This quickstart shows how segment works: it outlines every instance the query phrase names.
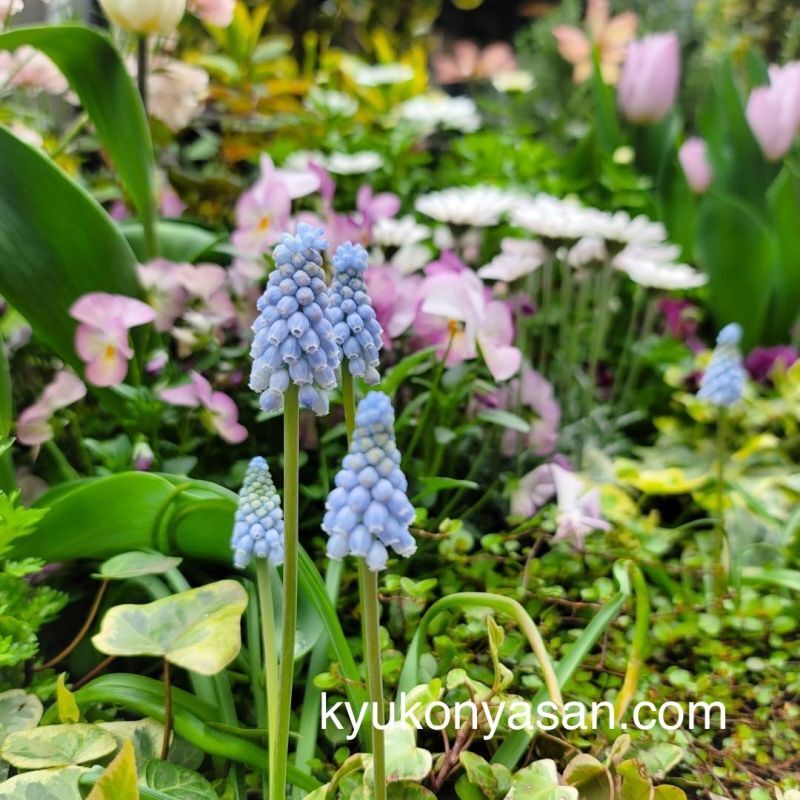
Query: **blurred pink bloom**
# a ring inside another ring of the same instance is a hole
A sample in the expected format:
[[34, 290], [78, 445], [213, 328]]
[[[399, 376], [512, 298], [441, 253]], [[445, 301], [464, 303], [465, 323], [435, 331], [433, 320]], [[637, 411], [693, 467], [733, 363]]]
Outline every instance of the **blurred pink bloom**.
[[23, 10], [24, 6], [23, 0], [0, 0], [0, 25], [9, 17]]
[[134, 470], [139, 471], [149, 471], [152, 467], [155, 460], [155, 455], [147, 440], [139, 440], [134, 443], [131, 460]]
[[670, 110], [676, 99], [680, 76], [680, 47], [677, 35], [673, 32], [648, 35], [629, 44], [618, 88], [618, 103], [625, 117], [634, 123], [650, 123], [660, 121]]
[[370, 266], [365, 273], [365, 280], [372, 299], [377, 318], [387, 334], [385, 346], [391, 350], [392, 341], [407, 331], [415, 320], [421, 300], [419, 289], [424, 280], [418, 275], [405, 275], [389, 265]]
[[614, 17], [610, 17], [608, 0], [589, 0], [583, 30], [574, 26], [562, 25], [556, 26], [553, 31], [561, 56], [573, 66], [573, 79], [577, 84], [589, 79], [593, 71], [592, 50], [594, 46], [598, 49], [601, 73], [604, 81], [610, 84], [616, 84], [620, 75], [620, 66], [624, 59], [627, 45], [635, 35], [638, 24], [638, 17], [633, 11], [628, 11]]
[[685, 299], [665, 297], [660, 300], [658, 307], [665, 320], [667, 333], [674, 338], [684, 341], [693, 352], [700, 352], [706, 349], [706, 345], [697, 338], [699, 310], [696, 305]]
[[205, 70], [195, 65], [161, 55], [151, 60], [151, 67], [147, 82], [150, 113], [164, 123], [171, 131], [176, 132], [186, 128], [203, 110], [209, 89], [209, 76]]
[[262, 168], [266, 166], [267, 170], [248, 191], [242, 194], [237, 203], [236, 210], [236, 223], [237, 227], [232, 236], [232, 243], [242, 254], [254, 258], [263, 254], [273, 245], [277, 243], [288, 224], [292, 206], [290, 191], [284, 182], [275, 175], [271, 160], [262, 163]]
[[153, 323], [157, 330], [165, 332], [171, 329], [178, 317], [182, 315], [187, 305], [188, 295], [181, 278], [181, 270], [184, 265], [160, 258], [138, 266], [138, 274], [143, 287], [147, 290], [149, 305], [157, 312]]
[[186, 204], [182, 200], [174, 188], [169, 183], [165, 181], [161, 190], [160, 203], [160, 212], [162, 216], [178, 218], [182, 215], [186, 208]]
[[86, 364], [85, 376], [92, 384], [105, 387], [120, 384], [127, 374], [128, 362], [133, 355], [128, 339], [128, 329], [153, 321], [157, 315], [154, 309], [138, 300], [126, 296], [97, 292], [87, 294], [78, 299], [70, 309], [70, 316], [79, 322], [75, 336], [75, 346], [77, 354]]
[[258, 182], [269, 186], [275, 182], [280, 182], [286, 189], [291, 199], [297, 199], [308, 195], [320, 189], [321, 180], [319, 174], [311, 169], [294, 169], [276, 168], [269, 154], [262, 154], [260, 161], [260, 176]]
[[706, 143], [701, 137], [689, 137], [681, 147], [678, 154], [682, 169], [691, 190], [696, 193], [703, 193], [710, 187], [713, 177], [712, 168], [708, 156]]
[[224, 28], [230, 26], [233, 20], [235, 5], [235, 0], [189, 0], [189, 10], [207, 24], [217, 27]]
[[17, 437], [22, 444], [33, 447], [40, 445], [53, 438], [54, 433], [50, 421], [55, 412], [76, 402], [86, 396], [86, 388], [83, 382], [70, 371], [60, 370], [51, 382], [47, 385], [38, 401], [21, 412], [16, 423]]
[[769, 85], [757, 88], [752, 91], [747, 103], [746, 114], [749, 125], [765, 156], [770, 160], [778, 160], [789, 150], [800, 128], [800, 62], [794, 61], [780, 67], [773, 65], [769, 68]]
[[204, 422], [225, 441], [232, 444], [239, 444], [247, 438], [247, 430], [238, 421], [238, 409], [233, 399], [221, 391], [214, 391], [208, 380], [198, 372], [192, 371], [190, 375], [190, 382], [181, 386], [163, 389], [159, 393], [159, 398], [172, 405], [187, 407], [202, 407], [204, 411]]
[[524, 517], [532, 517], [555, 496], [555, 482], [552, 463], [541, 464], [521, 478], [511, 497], [510, 504], [511, 514]]
[[745, 366], [754, 380], [761, 382], [767, 382], [775, 369], [785, 370], [792, 366], [800, 357], [797, 349], [789, 345], [779, 345], [770, 347], [756, 347], [748, 355], [745, 360]]
[[356, 207], [361, 216], [362, 226], [369, 231], [377, 221], [395, 216], [400, 208], [400, 199], [396, 194], [388, 192], [374, 194], [371, 186], [365, 184], [360, 187], [357, 193]]
[[507, 380], [519, 370], [521, 362], [521, 352], [512, 344], [514, 336], [512, 313], [505, 302], [488, 299], [488, 291], [474, 272], [468, 270], [457, 272], [439, 270], [425, 278], [420, 292], [424, 298], [420, 309], [422, 318], [427, 317], [427, 328], [431, 343], [437, 345], [440, 357], [447, 353], [447, 364], [455, 364], [476, 358], [480, 352], [495, 380]]
[[436, 82], [442, 85], [464, 82], [474, 78], [490, 78], [499, 73], [517, 69], [517, 60], [511, 47], [506, 42], [497, 42], [480, 49], [476, 43], [470, 40], [459, 40], [453, 45], [452, 54], [441, 53], [433, 56], [433, 65]]
[[552, 464], [558, 507], [557, 530], [553, 540], [568, 540], [579, 550], [583, 550], [586, 535], [594, 530], [610, 530], [610, 524], [601, 517], [600, 496], [597, 488], [586, 491], [585, 482], [573, 472], [567, 470], [557, 464]]
[[155, 374], [161, 372], [168, 363], [169, 361], [169, 355], [166, 350], [160, 349], [152, 353], [146, 363], [145, 367], [148, 373]]
[[[20, 47], [12, 53], [7, 51], [0, 52], [0, 79], [8, 81], [10, 85], [32, 89], [55, 95], [65, 94], [69, 87], [67, 81], [52, 61], [44, 54], [27, 45]], [[0, 0], [1, 5], [9, 0]]]

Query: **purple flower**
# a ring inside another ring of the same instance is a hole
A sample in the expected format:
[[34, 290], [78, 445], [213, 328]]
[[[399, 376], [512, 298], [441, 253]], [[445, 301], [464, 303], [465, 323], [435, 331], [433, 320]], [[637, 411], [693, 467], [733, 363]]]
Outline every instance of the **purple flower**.
[[770, 379], [774, 370], [778, 369], [785, 370], [792, 366], [800, 357], [800, 353], [795, 347], [788, 345], [779, 345], [771, 347], [757, 347], [752, 350], [745, 360], [745, 366], [753, 379], [760, 382], [765, 383]]

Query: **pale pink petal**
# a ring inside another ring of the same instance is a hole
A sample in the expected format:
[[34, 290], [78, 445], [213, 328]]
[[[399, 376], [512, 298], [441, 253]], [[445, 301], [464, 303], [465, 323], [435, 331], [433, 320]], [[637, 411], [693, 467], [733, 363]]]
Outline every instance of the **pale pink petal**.
[[121, 355], [120, 351], [109, 348], [92, 359], [86, 366], [85, 373], [87, 380], [95, 386], [106, 387], [118, 385], [124, 380], [128, 369], [128, 360]]
[[178, 386], [161, 389], [158, 393], [159, 398], [171, 405], [186, 407], [197, 407], [200, 403], [195, 390], [194, 384], [192, 382]]
[[191, 381], [194, 388], [195, 395], [199, 401], [204, 407], [208, 408], [212, 407], [213, 390], [211, 384], [203, 375], [196, 371], [192, 371], [190, 374]]
[[186, 264], [181, 267], [178, 278], [184, 289], [190, 294], [207, 301], [225, 282], [226, 276], [225, 269], [217, 265], [209, 264], [202, 264], [195, 266]]
[[222, 392], [214, 392], [209, 405], [209, 409], [212, 413], [213, 424], [222, 439], [229, 443], [236, 444], [245, 440], [248, 435], [247, 429], [238, 422], [238, 409], [233, 399]]
[[38, 403], [27, 408], [19, 415], [16, 425], [16, 437], [23, 444], [30, 447], [38, 446], [52, 439], [54, 432], [49, 422], [50, 418], [50, 409]]
[[557, 44], [560, 55], [568, 62], [574, 65], [591, 59], [591, 45], [584, 32], [577, 28], [565, 25], [558, 25], [553, 30], [553, 35], [556, 39]]
[[499, 345], [484, 335], [478, 334], [477, 340], [488, 368], [495, 380], [501, 381], [508, 380], [519, 371], [522, 360], [522, 355], [519, 349], [510, 345]]
[[85, 397], [87, 390], [85, 384], [73, 372], [66, 370], [58, 372], [52, 382], [44, 389], [41, 400], [45, 407], [55, 410], [66, 407]]

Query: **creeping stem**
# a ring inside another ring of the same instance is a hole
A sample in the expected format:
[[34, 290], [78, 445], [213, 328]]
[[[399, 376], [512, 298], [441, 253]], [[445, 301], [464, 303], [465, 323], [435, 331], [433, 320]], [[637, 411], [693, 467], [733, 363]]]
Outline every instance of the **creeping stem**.
[[299, 471], [299, 417], [298, 388], [292, 383], [285, 393], [284, 428], [284, 540], [285, 558], [283, 570], [283, 604], [278, 703], [270, 780], [270, 800], [281, 800], [285, 797], [290, 719], [292, 706], [292, 692], [296, 625], [297, 619], [298, 563]]
[[380, 620], [377, 573], [370, 571], [364, 558], [358, 558], [359, 581], [361, 590], [364, 641], [369, 699], [372, 712], [372, 728], [374, 791], [374, 800], [386, 800], [385, 756], [383, 695], [380, 640]]

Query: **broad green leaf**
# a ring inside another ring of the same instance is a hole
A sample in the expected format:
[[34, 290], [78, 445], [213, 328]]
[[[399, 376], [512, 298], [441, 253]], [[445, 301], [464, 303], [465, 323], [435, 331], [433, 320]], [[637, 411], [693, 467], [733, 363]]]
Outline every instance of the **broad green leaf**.
[[[147, 718], [133, 721], [122, 720], [97, 723], [99, 727], [108, 732], [114, 737], [118, 748], [121, 748], [126, 740], [130, 740], [133, 745], [139, 770], [141, 773], [147, 761], [159, 757], [162, 749], [164, 730], [163, 725], [154, 719]], [[171, 740], [171, 756], [175, 741], [174, 735]]]
[[86, 772], [85, 768], [77, 767], [68, 767], [64, 769], [35, 771], [18, 775], [0, 784], [0, 798], [11, 800], [83, 800], [78, 787], [81, 776]]
[[[14, 49], [22, 45], [30, 45], [43, 52], [57, 65], [81, 100], [116, 168], [118, 174], [146, 225], [152, 229], [156, 215], [155, 192], [155, 161], [149, 126], [140, 97], [120, 55], [107, 37], [96, 29], [74, 24], [48, 25], [16, 28], [0, 35], [0, 49]], [[71, 205], [57, 207], [66, 219], [77, 225]], [[19, 186], [3, 183], [15, 192], [19, 190]], [[111, 273], [113, 261], [104, 265]], [[91, 241], [90, 231], [84, 231], [85, 236]]]
[[162, 574], [180, 565], [183, 559], [176, 557], [171, 557], [155, 552], [130, 551], [113, 557], [102, 564], [99, 571], [99, 577], [106, 579], [121, 580], [147, 575]]
[[247, 604], [247, 594], [241, 584], [232, 580], [224, 580], [141, 605], [129, 604], [117, 606], [109, 610], [103, 618], [99, 632], [91, 639], [95, 648], [107, 655], [123, 656], [146, 655], [161, 657], [174, 664], [204, 675], [214, 675], [226, 667], [239, 653], [241, 646], [241, 616]]
[[135, 756], [133, 746], [130, 740], [125, 740], [122, 748], [103, 774], [95, 784], [86, 800], [139, 800], [139, 794]]
[[541, 759], [526, 767], [513, 775], [512, 780], [512, 787], [505, 800], [578, 800], [579, 796], [578, 790], [572, 786], [560, 786], [555, 762], [550, 759]]
[[[171, 261], [193, 263], [213, 250], [222, 237], [217, 233], [182, 221], [170, 220], [158, 220], [156, 228], [160, 256]], [[125, 220], [117, 224], [139, 260], [143, 262], [148, 260], [148, 247], [142, 225], [136, 220]]]
[[654, 792], [652, 782], [642, 764], [634, 759], [629, 759], [619, 764], [616, 769], [617, 774], [622, 778], [621, 800], [653, 800]]
[[185, 767], [162, 760], [151, 760], [145, 766], [145, 780], [148, 787], [158, 790], [177, 800], [217, 800], [217, 795], [212, 785], [203, 777], [196, 772]]
[[112, 735], [95, 725], [85, 724], [70, 724], [68, 725], [50, 725], [33, 729], [14, 732], [6, 738], [0, 750], [0, 756], [17, 768], [32, 770], [75, 765], [96, 761], [112, 752], [116, 749], [116, 743]]
[[13, 689], [0, 693], [0, 745], [8, 735], [14, 732], [35, 728], [43, 716], [43, 707], [39, 698], [20, 689]]
[[526, 434], [530, 433], [530, 424], [526, 421], [517, 415], [502, 409], [485, 409], [476, 415], [477, 419], [483, 421]]
[[73, 694], [65, 685], [66, 673], [61, 673], [57, 680], [56, 692], [59, 721], [63, 724], [70, 724], [79, 722], [80, 718], [80, 713]]
[[644, 748], [635, 750], [635, 758], [643, 763], [648, 773], [655, 779], [660, 780], [682, 761], [685, 755], [684, 748], [676, 744], [665, 742], [656, 742]]
[[468, 780], [475, 786], [490, 800], [502, 800], [509, 791], [511, 784], [511, 772], [501, 764], [491, 764], [480, 756], [469, 751], [465, 751], [459, 754], [459, 760], [466, 773]]
[[582, 800], [614, 800], [614, 782], [611, 773], [601, 762], [591, 755], [582, 753], [574, 757], [567, 765], [563, 774], [564, 782], [578, 789]]
[[40, 152], [14, 137], [7, 129], [0, 127], [0, 283], [0, 294], [27, 319], [40, 339], [55, 353], [82, 372], [82, 365], [72, 348], [76, 322], [69, 317], [68, 310], [79, 297], [92, 290], [136, 296], [141, 292], [136, 275], [134, 255], [110, 218], [91, 196]]
[[[416, 783], [401, 781], [403, 782], [389, 784], [387, 794], [387, 800], [436, 800], [436, 796], [428, 789]], [[369, 798], [373, 797], [370, 793]]]
[[[422, 781], [431, 771], [433, 764], [432, 753], [416, 746], [416, 737], [415, 732], [410, 726], [403, 723], [399, 723], [389, 726], [385, 732], [386, 762], [386, 781], [390, 783], [402, 781]], [[365, 780], [369, 785], [373, 785], [373, 767], [371, 762], [365, 773]]]

